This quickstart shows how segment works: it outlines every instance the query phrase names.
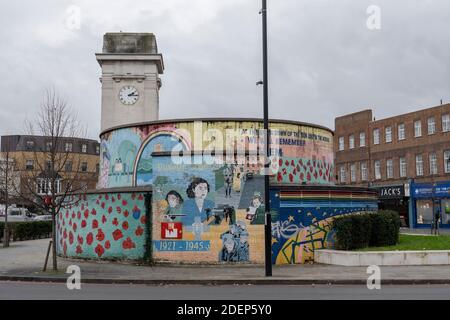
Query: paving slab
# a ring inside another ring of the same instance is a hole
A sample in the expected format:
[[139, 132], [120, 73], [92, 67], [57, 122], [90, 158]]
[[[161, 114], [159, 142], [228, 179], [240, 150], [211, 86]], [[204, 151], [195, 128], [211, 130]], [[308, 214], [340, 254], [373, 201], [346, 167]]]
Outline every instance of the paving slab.
[[[81, 270], [82, 281], [86, 283], [136, 283], [159, 284], [165, 283], [194, 284], [232, 284], [236, 283], [261, 284], [309, 284], [313, 283], [350, 284], [357, 284], [366, 283], [368, 276], [366, 267], [354, 267], [314, 264], [273, 266], [273, 277], [265, 277], [264, 265], [240, 264], [200, 265], [139, 265], [133, 262], [86, 261], [86, 260], [58, 258], [59, 271], [55, 273], [51, 271], [45, 272], [41, 271], [43, 265], [49, 239], [43, 239], [12, 243], [10, 248], [0, 248], [0, 280], [47, 281], [66, 281], [68, 275], [64, 272], [69, 265], [78, 265]], [[450, 266], [381, 266], [381, 273], [382, 283], [401, 284], [423, 283], [438, 284], [450, 284]]]

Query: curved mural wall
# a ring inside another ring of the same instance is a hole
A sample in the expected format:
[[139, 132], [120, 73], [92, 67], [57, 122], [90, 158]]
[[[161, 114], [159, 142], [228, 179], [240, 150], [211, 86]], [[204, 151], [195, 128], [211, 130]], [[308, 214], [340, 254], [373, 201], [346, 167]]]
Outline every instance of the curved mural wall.
[[[237, 262], [264, 263], [264, 215], [265, 209], [263, 164], [260, 150], [264, 150], [263, 124], [257, 119], [217, 119], [204, 121], [187, 120], [175, 121], [161, 121], [113, 129], [101, 134], [101, 168], [98, 193], [90, 194], [58, 218], [58, 252], [66, 256], [102, 259], [142, 259], [149, 251], [155, 261], [198, 263], [233, 263]], [[270, 175], [272, 183], [296, 190], [302, 185], [334, 188], [333, 145], [333, 133], [326, 128], [295, 122], [272, 120], [270, 141], [271, 155]], [[277, 193], [282, 196], [271, 199], [272, 203], [274, 263], [301, 263], [308, 260], [316, 245], [316, 239], [323, 246], [328, 237], [327, 224], [332, 216], [364, 210], [343, 199], [339, 199], [340, 203], [309, 203], [310, 207], [305, 207], [303, 202], [292, 203], [285, 208], [284, 193]], [[113, 192], [110, 188], [139, 190], [148, 186], [151, 190], [151, 202], [144, 202], [144, 193], [133, 191]], [[340, 206], [346, 206], [345, 210], [335, 211]], [[293, 242], [300, 244], [296, 247], [291, 246]], [[147, 219], [142, 212], [148, 212]], [[298, 236], [305, 240], [293, 239]]]
[[[221, 119], [202, 121], [193, 120], [173, 121], [160, 121], [114, 129], [101, 134], [101, 150], [99, 188], [103, 188], [152, 185], [154, 179], [153, 166], [153, 153], [176, 151], [204, 151], [213, 148], [217, 151], [231, 152], [243, 145], [245, 149], [258, 150], [263, 150], [263, 140], [259, 131], [264, 127], [261, 121], [249, 119]], [[333, 184], [334, 178], [333, 155], [333, 133], [328, 129], [312, 125], [294, 122], [273, 120], [270, 125], [272, 131], [271, 140], [271, 147], [276, 163], [271, 163], [277, 168], [273, 172], [272, 181], [277, 183], [298, 184]], [[259, 171], [261, 166], [247, 157], [246, 165], [239, 164], [241, 173]], [[234, 158], [235, 163], [240, 159]]]

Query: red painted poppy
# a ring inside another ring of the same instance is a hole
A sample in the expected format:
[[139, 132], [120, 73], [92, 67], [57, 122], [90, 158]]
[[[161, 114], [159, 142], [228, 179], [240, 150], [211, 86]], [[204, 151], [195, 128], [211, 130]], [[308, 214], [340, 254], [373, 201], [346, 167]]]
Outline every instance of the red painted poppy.
[[131, 239], [129, 236], [125, 241], [122, 242], [122, 248], [125, 249], [130, 249], [135, 248], [135, 244]]
[[95, 249], [95, 251], [100, 258], [104, 253], [105, 251], [102, 245], [100, 244], [98, 244]]
[[114, 240], [116, 241], [122, 238], [123, 236], [122, 232], [120, 231], [122, 230], [116, 229], [112, 234]]
[[102, 230], [100, 229], [99, 228], [97, 232], [96, 239], [99, 241], [103, 241], [105, 237], [105, 236]]
[[86, 237], [86, 243], [89, 245], [91, 245], [93, 241], [93, 234], [90, 232], [89, 232]]
[[142, 227], [138, 226], [136, 230], [135, 231], [136, 236], [141, 236], [143, 234], [144, 230]]

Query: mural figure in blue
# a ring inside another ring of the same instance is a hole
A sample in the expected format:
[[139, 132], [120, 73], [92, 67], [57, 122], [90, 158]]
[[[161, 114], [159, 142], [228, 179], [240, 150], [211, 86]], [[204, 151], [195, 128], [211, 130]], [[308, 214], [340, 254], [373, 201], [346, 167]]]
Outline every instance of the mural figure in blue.
[[194, 177], [191, 182], [186, 191], [187, 195], [189, 199], [184, 202], [182, 211], [184, 215], [181, 219], [183, 225], [187, 226], [191, 226], [194, 222], [196, 217], [200, 217], [200, 221], [204, 223], [208, 221], [212, 214], [212, 210], [214, 209], [215, 205], [213, 201], [206, 199], [207, 196], [210, 190], [210, 186], [208, 182], [204, 179], [199, 177]]
[[219, 254], [219, 261], [232, 262], [240, 262], [249, 261], [249, 247], [248, 240], [249, 234], [245, 222], [241, 221], [237, 221], [236, 224], [231, 225], [229, 230], [221, 235], [223, 246]]
[[237, 243], [234, 237], [231, 233], [226, 233], [222, 235], [223, 247], [219, 253], [219, 261], [230, 262], [235, 262], [239, 261], [238, 256]]

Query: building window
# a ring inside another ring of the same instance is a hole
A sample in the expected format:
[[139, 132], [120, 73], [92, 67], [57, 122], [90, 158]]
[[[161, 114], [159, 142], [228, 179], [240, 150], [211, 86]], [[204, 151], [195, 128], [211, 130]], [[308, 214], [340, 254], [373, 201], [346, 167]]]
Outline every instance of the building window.
[[436, 153], [430, 153], [429, 156], [429, 163], [430, 175], [437, 174], [437, 158]]
[[375, 175], [375, 179], [379, 180], [380, 178], [381, 180], [381, 164], [379, 160], [375, 160], [377, 161], [374, 161]]
[[33, 170], [34, 168], [34, 160], [26, 160], [26, 170]]
[[404, 123], [402, 123], [398, 125], [398, 140], [404, 140], [405, 138], [405, 127]]
[[[37, 179], [37, 193], [40, 195], [47, 195], [51, 193], [52, 189], [51, 179], [50, 179], [41, 178]], [[60, 179], [56, 179], [55, 182], [55, 190], [56, 194], [60, 193], [61, 189], [61, 183]]]
[[414, 122], [414, 135], [415, 137], [419, 137], [422, 136], [421, 127], [421, 122], [422, 121], [418, 120]]
[[418, 176], [422, 176], [423, 174], [423, 160], [422, 155], [416, 155], [416, 175]]
[[450, 131], [450, 114], [446, 114], [442, 116], [442, 130], [443, 132], [447, 132]]
[[87, 162], [82, 162], [81, 165], [81, 171], [83, 172], [87, 172]]
[[72, 170], [72, 161], [67, 161], [65, 164], [65, 171], [67, 172], [71, 172]]
[[68, 142], [66, 143], [65, 144], [65, 152], [72, 152], [73, 148], [73, 147], [72, 143]]
[[86, 153], [87, 151], [87, 144], [82, 144], [81, 147], [81, 151], [82, 153]]
[[430, 135], [435, 133], [436, 131], [435, 118], [433, 117], [431, 117], [427, 119], [428, 134]]
[[356, 164], [351, 164], [350, 169], [350, 174], [351, 182], [355, 182], [356, 180]]
[[407, 176], [407, 167], [406, 158], [404, 157], [400, 157], [399, 161], [400, 173], [400, 177], [404, 178], [405, 177]]
[[346, 173], [345, 166], [341, 166], [340, 169], [340, 181], [341, 183], [345, 183], [346, 181]]
[[368, 177], [367, 172], [367, 163], [365, 162], [361, 162], [360, 166], [361, 170], [361, 180], [363, 181], [367, 181]]
[[339, 151], [343, 151], [344, 150], [345, 144], [344, 137], [339, 137]]
[[386, 162], [386, 173], [387, 179], [389, 179], [393, 178], [393, 161], [392, 159], [388, 159]]
[[27, 141], [26, 142], [26, 149], [29, 150], [33, 150], [34, 148], [34, 141], [29, 140]]
[[385, 142], [388, 143], [392, 142], [392, 128], [390, 126], [385, 128]]
[[349, 149], [354, 149], [355, 145], [354, 140], [354, 135], [350, 135], [349, 138]]
[[96, 148], [96, 154], [99, 154], [100, 152], [100, 146], [97, 145]]
[[46, 151], [51, 151], [52, 147], [52, 142], [50, 141], [51, 142], [46, 142]]
[[364, 147], [366, 146], [365, 137], [365, 132], [361, 132], [359, 136], [360, 140], [360, 147]]
[[97, 162], [96, 167], [96, 173], [98, 174], [100, 171], [100, 166]]
[[380, 138], [379, 129], [374, 129], [373, 132], [374, 145], [378, 145], [380, 142]]
[[429, 224], [432, 222], [433, 216], [433, 204], [432, 200], [417, 200], [416, 202], [417, 216], [417, 224]]
[[445, 173], [450, 173], [450, 151], [445, 151], [444, 154], [444, 169]]

